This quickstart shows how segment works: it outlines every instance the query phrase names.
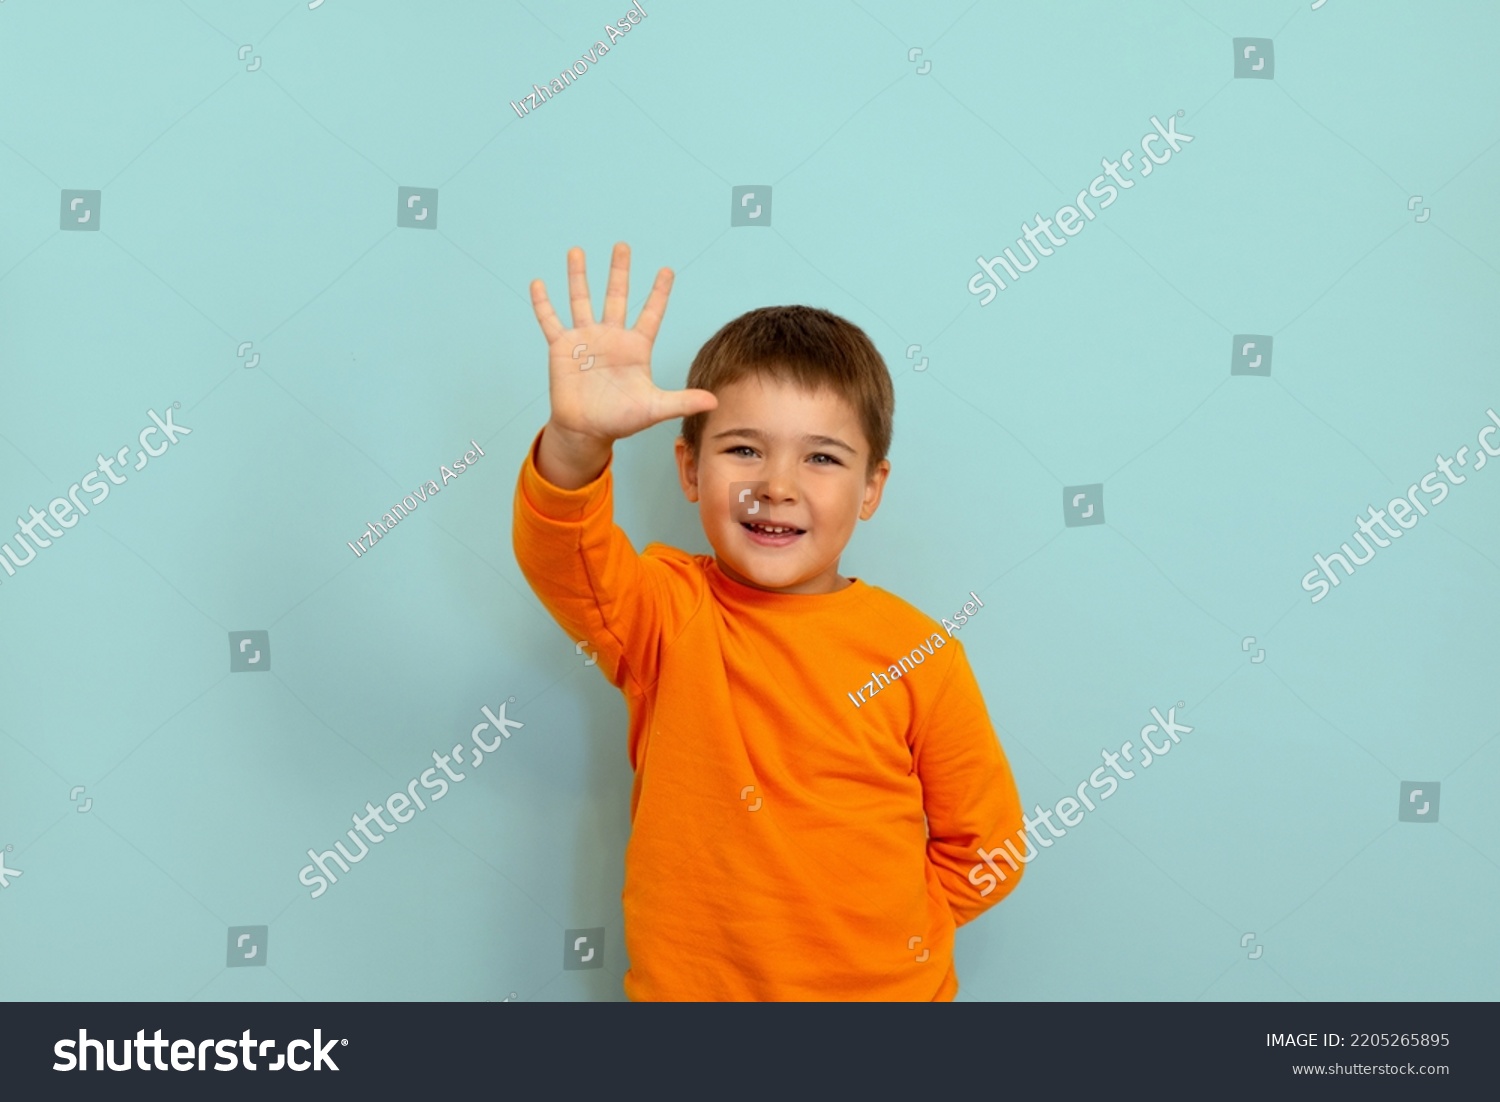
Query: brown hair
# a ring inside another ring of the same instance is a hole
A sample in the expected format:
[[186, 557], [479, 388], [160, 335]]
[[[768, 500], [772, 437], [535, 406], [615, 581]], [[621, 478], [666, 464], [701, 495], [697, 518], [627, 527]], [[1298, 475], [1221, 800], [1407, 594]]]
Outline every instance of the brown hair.
[[[715, 392], [748, 376], [761, 375], [796, 384], [812, 392], [829, 389], [847, 401], [856, 412], [870, 449], [866, 478], [887, 457], [893, 436], [894, 390], [887, 365], [865, 332], [858, 326], [826, 310], [800, 305], [758, 307], [727, 323], [704, 344], [693, 360], [685, 386]], [[697, 456], [706, 412], [684, 417], [681, 433], [691, 454]]]

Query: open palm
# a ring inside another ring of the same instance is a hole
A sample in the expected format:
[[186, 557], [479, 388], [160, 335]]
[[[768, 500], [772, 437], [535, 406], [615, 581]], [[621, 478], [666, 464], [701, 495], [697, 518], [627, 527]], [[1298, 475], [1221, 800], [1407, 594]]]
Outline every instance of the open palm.
[[718, 402], [711, 392], [698, 389], [663, 391], [651, 380], [650, 357], [674, 279], [670, 269], [661, 269], [634, 328], [625, 327], [629, 282], [630, 247], [622, 242], [614, 246], [602, 320], [595, 321], [587, 281], [584, 251], [576, 246], [567, 253], [568, 281], [573, 327], [563, 327], [549, 300], [542, 280], [531, 281], [531, 296], [535, 313], [549, 346], [549, 385], [552, 423], [567, 431], [604, 440], [621, 439], [663, 421], [713, 409]]

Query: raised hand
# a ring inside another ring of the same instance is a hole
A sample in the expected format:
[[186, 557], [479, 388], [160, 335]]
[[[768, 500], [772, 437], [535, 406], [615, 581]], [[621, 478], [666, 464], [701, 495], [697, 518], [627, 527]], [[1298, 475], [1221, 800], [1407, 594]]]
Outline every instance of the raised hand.
[[634, 327], [625, 327], [628, 296], [630, 250], [622, 241], [614, 246], [602, 320], [594, 321], [583, 250], [575, 246], [566, 255], [573, 326], [564, 328], [548, 299], [542, 279], [533, 280], [530, 286], [534, 310], [549, 347], [549, 388], [552, 413], [547, 431], [558, 429], [568, 445], [608, 444], [663, 421], [715, 408], [718, 400], [707, 390], [664, 391], [651, 382], [650, 355], [667, 303], [674, 275], [668, 268], [661, 269]]

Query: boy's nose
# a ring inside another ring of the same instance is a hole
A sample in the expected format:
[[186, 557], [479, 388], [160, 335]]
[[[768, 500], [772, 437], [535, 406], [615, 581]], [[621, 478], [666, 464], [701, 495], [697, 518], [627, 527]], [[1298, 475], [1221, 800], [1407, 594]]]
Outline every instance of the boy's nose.
[[785, 467], [768, 465], [764, 473], [766, 484], [762, 495], [773, 504], [788, 501], [795, 501], [797, 496], [796, 480], [792, 472]]

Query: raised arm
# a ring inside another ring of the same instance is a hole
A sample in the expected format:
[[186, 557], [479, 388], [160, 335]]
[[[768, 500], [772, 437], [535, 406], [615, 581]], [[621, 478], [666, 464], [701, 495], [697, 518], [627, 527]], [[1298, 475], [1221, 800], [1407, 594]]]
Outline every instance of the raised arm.
[[602, 322], [594, 322], [581, 248], [569, 251], [568, 266], [573, 328], [565, 328], [555, 315], [540, 279], [531, 283], [533, 306], [548, 344], [551, 415], [518, 479], [513, 516], [513, 548], [519, 567], [543, 605], [574, 641], [597, 654], [600, 668], [614, 685], [641, 694], [655, 682], [660, 637], [672, 614], [670, 566], [638, 555], [624, 532], [613, 521], [612, 478], [608, 473], [613, 441], [668, 419], [715, 407], [715, 396], [705, 390], [661, 391], [650, 379], [650, 352], [663, 316], [672, 280], [670, 271], [662, 269], [635, 327], [625, 328], [630, 250], [622, 242], [614, 250]]

